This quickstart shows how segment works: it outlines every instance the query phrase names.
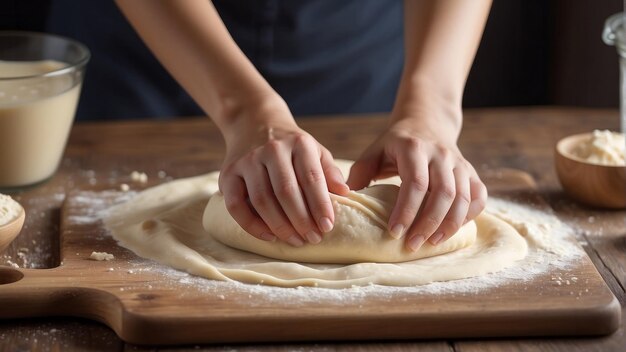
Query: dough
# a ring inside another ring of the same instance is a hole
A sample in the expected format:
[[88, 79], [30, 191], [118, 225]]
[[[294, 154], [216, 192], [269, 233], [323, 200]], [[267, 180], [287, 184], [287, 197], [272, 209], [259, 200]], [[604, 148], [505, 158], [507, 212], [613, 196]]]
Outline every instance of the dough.
[[[224, 245], [203, 228], [202, 219], [210, 199], [217, 190], [218, 172], [205, 175], [177, 180], [146, 190], [127, 202], [112, 207], [105, 216], [104, 223], [119, 244], [131, 250], [141, 257], [148, 258], [177, 269], [210, 279], [289, 287], [302, 286], [317, 286], [331, 288], [343, 288], [358, 285], [376, 284], [394, 286], [411, 286], [425, 284], [436, 281], [446, 281], [476, 276], [498, 271], [525, 257], [527, 253], [527, 243], [513, 227], [491, 215], [484, 213], [475, 220], [477, 230], [475, 240], [466, 247], [440, 255], [398, 263], [309, 264], [273, 259]], [[351, 162], [338, 161], [338, 165], [346, 175]], [[396, 178], [378, 183], [399, 183]], [[457, 238], [451, 240], [459, 242], [459, 248], [466, 244]]]
[[404, 239], [395, 239], [387, 232], [387, 222], [396, 200], [399, 187], [392, 184], [378, 184], [350, 194], [346, 197], [331, 194], [335, 211], [335, 226], [331, 232], [324, 234], [322, 242], [316, 245], [306, 244], [302, 247], [296, 248], [281, 241], [269, 242], [260, 240], [246, 233], [228, 213], [222, 194], [218, 193], [212, 196], [204, 212], [203, 227], [213, 238], [228, 246], [276, 259], [299, 262], [318, 263], [352, 264], [362, 262], [377, 262], [381, 263], [404, 262], [446, 253], [471, 245], [476, 240], [476, 225], [472, 221], [464, 226], [449, 240], [437, 246], [433, 246], [427, 242], [415, 253], [406, 248]]

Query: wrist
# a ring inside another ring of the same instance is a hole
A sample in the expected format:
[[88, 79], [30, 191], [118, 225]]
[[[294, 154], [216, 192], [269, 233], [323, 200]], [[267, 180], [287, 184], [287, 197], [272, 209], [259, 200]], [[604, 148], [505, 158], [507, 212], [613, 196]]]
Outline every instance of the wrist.
[[272, 93], [259, 95], [254, 97], [250, 96], [245, 100], [231, 100], [224, 103], [225, 108], [222, 111], [221, 125], [218, 126], [225, 140], [227, 147], [242, 141], [247, 141], [255, 135], [271, 128], [297, 126], [293, 118], [285, 101], [278, 94]]
[[395, 106], [391, 114], [389, 123], [391, 129], [395, 129], [412, 135], [423, 136], [435, 140], [451, 147], [455, 147], [462, 127], [462, 111], [461, 107], [454, 104], [447, 104], [433, 100], [429, 100], [422, 96], [421, 99], [416, 99], [404, 104], [399, 104]]
[[446, 134], [446, 139], [456, 141], [461, 131], [463, 119], [462, 108], [462, 95], [454, 92], [436, 88], [435, 85], [431, 85], [424, 81], [408, 84], [403, 78], [390, 118], [390, 124], [394, 125], [400, 122], [405, 126], [412, 126], [412, 129], [426, 129], [434, 132], [439, 131]]

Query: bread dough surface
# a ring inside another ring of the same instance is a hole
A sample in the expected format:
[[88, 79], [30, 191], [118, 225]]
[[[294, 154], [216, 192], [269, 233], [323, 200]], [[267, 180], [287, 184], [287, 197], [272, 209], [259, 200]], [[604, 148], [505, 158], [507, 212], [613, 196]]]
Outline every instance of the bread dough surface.
[[[326, 234], [322, 242], [328, 241], [328, 245], [307, 245], [299, 251], [290, 246], [260, 241], [245, 233], [224, 213], [223, 200], [219, 198], [217, 183], [219, 173], [213, 173], [169, 182], [142, 192], [129, 201], [112, 207], [103, 221], [118, 242], [138, 255], [193, 274], [211, 279], [288, 287], [303, 286], [315, 286], [337, 288], [374, 284], [394, 286], [411, 286], [477, 276], [501, 270], [526, 256], [528, 243], [511, 225], [485, 212], [445, 243], [434, 247], [428, 244], [416, 253], [405, 251], [401, 240], [393, 240], [385, 230], [384, 224], [390, 210], [389, 202], [396, 197], [398, 178], [379, 181], [383, 186], [372, 187], [345, 200], [334, 197], [334, 206], [340, 210], [336, 214], [335, 233]], [[352, 162], [337, 161], [338, 166], [346, 176]], [[354, 245], [355, 236], [362, 240], [359, 247]], [[343, 263], [338, 263], [338, 258], [344, 258]]]
[[215, 239], [228, 246], [272, 258], [288, 261], [313, 263], [350, 264], [365, 262], [392, 263], [409, 261], [451, 252], [471, 245], [476, 240], [476, 226], [473, 221], [465, 225], [449, 240], [435, 247], [427, 242], [415, 253], [406, 248], [404, 239], [394, 239], [387, 231], [388, 219], [397, 198], [399, 187], [393, 184], [378, 184], [350, 194], [345, 197], [331, 194], [335, 216], [335, 225], [332, 231], [323, 235], [322, 243], [314, 245], [308, 243], [301, 247], [294, 247], [281, 241], [269, 242], [260, 240], [250, 235], [239, 226], [226, 209], [223, 195], [219, 192], [211, 197], [203, 214], [203, 227]]

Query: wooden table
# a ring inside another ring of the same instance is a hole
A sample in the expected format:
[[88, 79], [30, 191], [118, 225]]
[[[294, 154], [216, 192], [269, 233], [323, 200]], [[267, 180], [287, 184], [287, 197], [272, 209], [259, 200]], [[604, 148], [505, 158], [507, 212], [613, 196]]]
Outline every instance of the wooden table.
[[[160, 183], [167, 179], [194, 175], [219, 168], [224, 149], [221, 135], [206, 118], [182, 118], [166, 122], [148, 121], [93, 123], [79, 123], [74, 127], [60, 170], [51, 181], [14, 196], [27, 208], [29, 217], [21, 234], [0, 258], [0, 265], [16, 264], [21, 267], [48, 268], [58, 265], [58, 223], [60, 206], [67, 190], [92, 186], [117, 187], [121, 181], [136, 187], [129, 174], [135, 170], [147, 172], [151, 183]], [[526, 170], [536, 179], [541, 192], [562, 219], [579, 229], [578, 238], [621, 303], [623, 314], [622, 320], [626, 322], [626, 211], [602, 211], [587, 209], [570, 201], [561, 192], [553, 166], [553, 149], [556, 141], [567, 135], [602, 128], [619, 129], [619, 113], [614, 110], [533, 107], [468, 110], [465, 114], [465, 126], [459, 142], [464, 153], [478, 170], [507, 167]], [[206, 350], [290, 350], [323, 351], [341, 349], [364, 351], [376, 350], [395, 351], [510, 351], [515, 350], [586, 351], [622, 351], [626, 349], [626, 330], [623, 326], [617, 333], [607, 337], [566, 339], [464, 340], [406, 342], [326, 344], [295, 344], [280, 346], [202, 346]], [[144, 348], [125, 344], [106, 326], [82, 319], [68, 318], [50, 318], [0, 322], [0, 351], [53, 350], [144, 350]], [[343, 116], [299, 119], [300, 125], [330, 149], [336, 157], [352, 159], [382, 130], [386, 122], [383, 115], [366, 116]], [[186, 346], [167, 350], [196, 350], [199, 346]]]

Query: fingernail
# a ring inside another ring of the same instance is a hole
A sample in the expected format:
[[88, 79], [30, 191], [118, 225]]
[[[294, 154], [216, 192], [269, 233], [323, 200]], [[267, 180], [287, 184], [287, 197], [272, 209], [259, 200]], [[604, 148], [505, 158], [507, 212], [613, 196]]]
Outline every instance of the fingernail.
[[420, 235], [416, 235], [418, 236], [415, 236], [410, 239], [409, 240], [407, 244], [410, 249], [411, 250], [415, 252], [416, 251], [421, 247], [425, 240], [425, 237]]
[[292, 235], [292, 236], [288, 238], [286, 242], [295, 247], [300, 247], [304, 245], [304, 243], [302, 239], [301, 239], [299, 235]]
[[262, 233], [258, 236], [263, 240], [266, 241], [273, 242], [276, 240], [276, 236], [272, 235], [274, 234], [266, 233]]
[[330, 219], [326, 217], [322, 217], [319, 221], [320, 226], [321, 230], [325, 233], [330, 232], [333, 228], [333, 224]]
[[320, 235], [312, 231], [311, 231], [307, 233], [306, 234], [305, 236], [309, 242], [313, 244], [317, 244], [321, 242], [322, 238]]
[[393, 238], [398, 239], [402, 237], [404, 233], [404, 225], [400, 224], [397, 224], [393, 226], [390, 231], [390, 234]]
[[439, 233], [435, 233], [429, 240], [433, 245], [437, 245], [440, 241], [443, 238], [444, 234], [443, 232], [437, 232]]

